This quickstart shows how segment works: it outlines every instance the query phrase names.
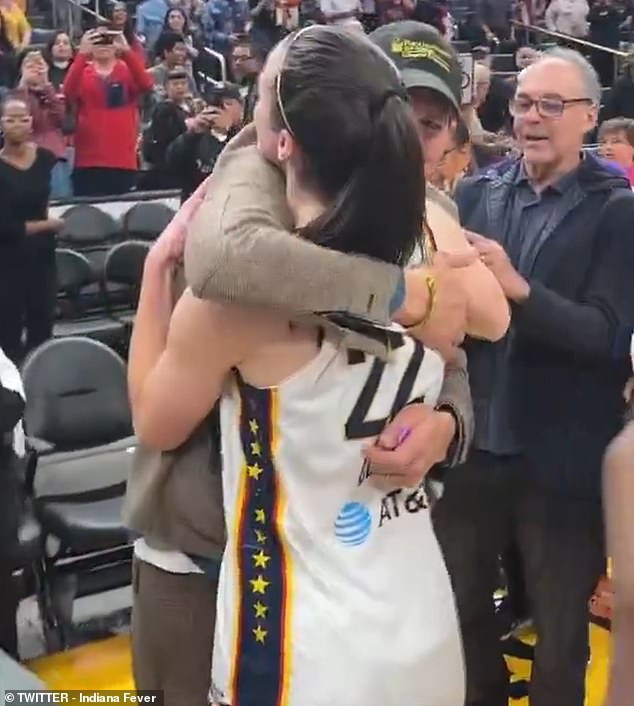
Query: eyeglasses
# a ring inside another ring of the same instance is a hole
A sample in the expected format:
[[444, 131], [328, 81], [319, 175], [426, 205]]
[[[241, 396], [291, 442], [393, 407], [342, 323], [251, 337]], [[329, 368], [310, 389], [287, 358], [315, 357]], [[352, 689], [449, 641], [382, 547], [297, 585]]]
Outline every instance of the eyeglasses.
[[551, 97], [545, 97], [534, 100], [527, 97], [514, 97], [509, 102], [509, 107], [511, 114], [516, 117], [520, 117], [526, 115], [534, 105], [539, 115], [543, 118], [554, 118], [561, 117], [566, 107], [570, 105], [582, 103], [587, 103], [594, 104], [591, 98], [583, 98], [563, 99]]

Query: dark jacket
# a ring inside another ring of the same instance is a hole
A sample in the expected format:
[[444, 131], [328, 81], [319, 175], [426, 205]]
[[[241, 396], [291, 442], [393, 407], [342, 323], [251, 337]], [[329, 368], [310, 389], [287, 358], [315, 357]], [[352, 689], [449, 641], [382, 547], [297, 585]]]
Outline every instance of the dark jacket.
[[624, 74], [617, 79], [609, 93], [606, 101], [601, 113], [601, 122], [616, 117], [621, 117], [634, 118], [634, 83], [630, 70], [626, 69]]
[[[531, 294], [523, 305], [513, 305], [509, 359], [513, 425], [527, 457], [533, 462], [537, 483], [558, 493], [592, 499], [599, 499], [601, 459], [607, 444], [620, 428], [624, 405], [621, 393], [629, 371], [629, 340], [634, 320], [634, 238], [630, 237], [634, 214], [634, 196], [627, 181], [608, 170], [596, 159], [588, 155], [579, 167], [577, 201], [562, 219], [551, 224], [529, 275]], [[460, 183], [456, 195], [462, 225], [501, 242], [520, 161], [516, 160]], [[468, 345], [469, 372], [477, 426], [479, 413], [483, 416], [496, 375], [485, 347], [496, 344], [471, 341]]]
[[185, 132], [174, 140], [167, 150], [166, 163], [168, 172], [182, 190], [182, 201], [186, 200], [213, 170], [216, 161], [233, 133], [225, 141], [221, 141], [210, 132], [197, 133], [193, 132]]
[[482, 127], [487, 131], [496, 133], [503, 129], [511, 132], [511, 119], [509, 111], [509, 101], [512, 97], [514, 93], [514, 87], [498, 76], [492, 76], [489, 90], [485, 100], [477, 111]]
[[590, 26], [590, 32], [589, 37], [592, 42], [599, 45], [611, 48], [618, 48], [619, 44], [619, 27], [625, 18], [623, 13], [613, 6], [608, 5], [604, 6], [595, 4], [590, 9], [587, 19]]
[[144, 131], [142, 139], [142, 156], [149, 165], [149, 169], [140, 177], [140, 189], [147, 190], [178, 189], [182, 186], [179, 175], [172, 172], [167, 165], [166, 154], [170, 145], [176, 138], [187, 130], [186, 119], [188, 115], [183, 108], [169, 100], [165, 100], [157, 105], [153, 113], [150, 125]]

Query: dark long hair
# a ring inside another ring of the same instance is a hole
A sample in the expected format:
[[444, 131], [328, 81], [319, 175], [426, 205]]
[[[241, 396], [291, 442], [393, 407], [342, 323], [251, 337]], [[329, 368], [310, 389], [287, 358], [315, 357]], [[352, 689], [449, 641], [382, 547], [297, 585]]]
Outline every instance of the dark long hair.
[[[53, 54], [53, 48], [57, 40], [60, 35], [64, 35], [69, 36], [67, 32], [62, 30], [58, 30], [49, 39], [43, 52], [43, 56], [48, 65], [52, 66], [54, 61]], [[71, 43], [71, 47], [72, 51], [71, 56], [69, 62], [69, 66], [74, 59], [76, 52], [75, 48]]]
[[112, 22], [114, 13], [118, 6], [123, 6], [127, 15], [126, 21], [123, 28], [123, 34], [126, 40], [131, 47], [138, 41], [134, 29], [133, 22], [125, 2], [117, 1], [109, 4], [108, 5], [106, 14], [108, 19]]
[[181, 33], [186, 39], [190, 34], [190, 23], [188, 15], [183, 8], [179, 7], [171, 7], [166, 13], [164, 21], [163, 30], [166, 31], [175, 32], [170, 27], [168, 22], [170, 14], [174, 12], [179, 12], [184, 19], [183, 29]]
[[365, 36], [334, 26], [313, 26], [297, 33], [285, 41], [283, 65], [274, 89], [277, 95], [274, 122], [292, 132], [302, 151], [300, 179], [319, 193], [330, 204], [326, 211], [302, 231], [303, 236], [339, 251], [362, 254], [391, 263], [406, 264], [420, 236], [424, 211], [424, 182], [422, 154], [406, 91], [394, 66]]

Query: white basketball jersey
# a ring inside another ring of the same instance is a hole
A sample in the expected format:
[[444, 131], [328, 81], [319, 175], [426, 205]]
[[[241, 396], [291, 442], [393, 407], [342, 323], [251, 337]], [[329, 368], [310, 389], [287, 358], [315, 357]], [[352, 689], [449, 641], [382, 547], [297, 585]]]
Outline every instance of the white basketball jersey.
[[221, 403], [224, 493], [228, 540], [221, 571], [213, 665], [212, 703], [238, 706], [462, 706], [464, 697], [462, 652], [452, 590], [431, 523], [427, 497], [423, 488], [379, 490], [363, 465], [362, 446], [372, 441], [398, 409], [416, 398], [434, 405], [444, 376], [440, 356], [407, 338], [387, 362], [338, 349], [326, 341], [315, 359], [276, 388], [259, 390], [238, 379]]

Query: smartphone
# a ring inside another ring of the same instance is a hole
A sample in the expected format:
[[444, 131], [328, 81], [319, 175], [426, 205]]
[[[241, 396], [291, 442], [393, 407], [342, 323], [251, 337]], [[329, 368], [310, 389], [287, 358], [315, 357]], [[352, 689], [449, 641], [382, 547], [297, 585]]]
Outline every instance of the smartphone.
[[120, 31], [107, 30], [98, 32], [93, 41], [94, 45], [110, 45], [114, 43], [114, 40], [122, 34]]
[[114, 37], [110, 36], [105, 33], [100, 33], [95, 36], [92, 43], [96, 46], [112, 45], [114, 41]]

